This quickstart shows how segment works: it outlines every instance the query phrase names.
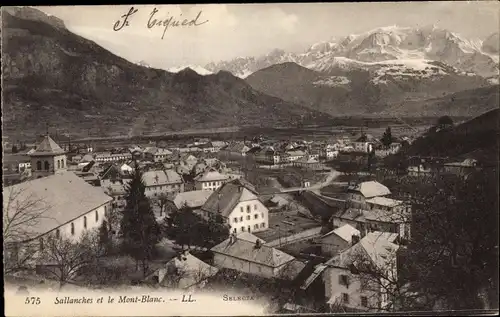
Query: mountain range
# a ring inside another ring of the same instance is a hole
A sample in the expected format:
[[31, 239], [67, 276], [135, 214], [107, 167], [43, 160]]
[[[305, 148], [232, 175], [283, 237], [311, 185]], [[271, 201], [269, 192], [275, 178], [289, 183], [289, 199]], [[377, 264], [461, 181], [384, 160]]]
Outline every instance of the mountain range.
[[[312, 109], [333, 115], [399, 115], [412, 116], [427, 115], [436, 116], [453, 113], [458, 116], [465, 116], [479, 114], [473, 111], [486, 111], [498, 106], [498, 95], [486, 79], [471, 73], [464, 73], [441, 62], [425, 60], [395, 60], [368, 64], [366, 68], [343, 69], [327, 72], [316, 71], [291, 62], [274, 65], [251, 74], [245, 79], [253, 88], [291, 102], [302, 104]], [[485, 89], [481, 91], [490, 94], [491, 98], [485, 98], [486, 103], [469, 104], [474, 101], [461, 98], [462, 103], [453, 105], [449, 98], [440, 103], [435, 101], [452, 94], [468, 89], [472, 98], [474, 88]]]
[[243, 80], [223, 70], [203, 77], [188, 67], [175, 73], [130, 62], [109, 52], [95, 43], [68, 31], [61, 20], [33, 8], [19, 8], [11, 7], [2, 9], [3, 69], [3, 126], [5, 132], [30, 135], [35, 131], [44, 131], [47, 123], [57, 126], [59, 130], [78, 134], [121, 135], [134, 135], [192, 128], [204, 128], [253, 125], [262, 126], [290, 125], [327, 120], [329, 116], [314, 110], [270, 96], [254, 89]]
[[237, 76], [244, 78], [257, 71], [275, 64], [287, 62], [294, 62], [300, 65], [314, 70], [323, 71], [342, 69], [363, 68], [364, 64], [359, 62], [370, 63], [386, 61], [416, 59], [438, 61], [456, 68], [461, 71], [474, 73], [487, 78], [492, 77], [498, 77], [499, 65], [499, 33], [494, 33], [484, 40], [469, 40], [453, 32], [433, 26], [418, 28], [392, 26], [390, 27], [383, 27], [360, 34], [350, 35], [340, 38], [314, 44], [304, 52], [297, 54], [277, 49], [264, 56], [258, 57], [240, 57], [233, 60], [207, 64], [205, 68], [213, 72], [224, 70], [229, 71]]

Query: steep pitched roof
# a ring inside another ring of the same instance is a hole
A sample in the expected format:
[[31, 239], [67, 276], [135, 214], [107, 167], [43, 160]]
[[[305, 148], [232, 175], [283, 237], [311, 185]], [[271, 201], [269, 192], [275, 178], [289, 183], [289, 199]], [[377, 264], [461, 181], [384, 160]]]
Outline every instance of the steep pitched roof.
[[4, 196], [3, 207], [4, 212], [15, 212], [14, 207], [12, 207], [17, 205], [21, 206], [25, 205], [29, 202], [37, 202], [35, 209], [39, 212], [43, 210], [43, 215], [35, 225], [31, 225], [27, 230], [32, 233], [30, 237], [26, 237], [27, 240], [48, 232], [89, 212], [111, 201], [111, 197], [105, 194], [101, 188], [90, 185], [84, 180], [71, 172], [64, 172], [62, 173], [53, 175], [25, 182], [4, 188], [3, 193]]
[[229, 177], [220, 173], [216, 170], [212, 168], [206, 170], [201, 174], [196, 177], [195, 176], [195, 180], [200, 182], [213, 181], [225, 180]]
[[257, 248], [255, 242], [251, 242], [237, 237], [235, 238], [229, 238], [211, 249], [212, 252], [218, 253], [244, 260], [264, 265], [275, 268], [279, 267], [294, 260], [294, 257], [277, 249], [262, 244]]
[[40, 144], [39, 144], [34, 152], [29, 155], [34, 156], [39, 156], [54, 155], [58, 155], [63, 154], [66, 152], [48, 135], [46, 135]]
[[228, 217], [235, 207], [239, 202], [257, 199], [258, 194], [253, 186], [243, 179], [237, 179], [223, 185], [209, 197], [205, 204], [203, 205], [202, 210], [214, 213], [220, 213], [223, 217]]
[[189, 253], [186, 253], [174, 258], [165, 264], [166, 265], [157, 271], [159, 284], [164, 286], [168, 286], [168, 275], [170, 275], [173, 268], [180, 276], [180, 278], [175, 286], [176, 287], [183, 289], [187, 288], [196, 284], [211, 276], [215, 275], [218, 271], [218, 269], [202, 261]]
[[173, 201], [177, 208], [181, 208], [185, 205], [190, 208], [197, 208], [202, 206], [213, 193], [212, 191], [206, 190], [197, 190], [193, 191], [190, 191], [179, 193], [176, 195]]
[[384, 232], [370, 232], [357, 243], [326, 262], [327, 265], [346, 268], [353, 264], [355, 265], [365, 259], [369, 260], [374, 265], [379, 268], [386, 267], [390, 262], [395, 261], [395, 253], [400, 247], [394, 243], [398, 235], [394, 233]]
[[352, 236], [355, 235], [360, 236], [360, 231], [348, 224], [346, 224], [342, 226], [331, 231], [323, 236], [324, 237], [332, 235], [330, 234], [335, 234], [339, 237], [343, 239], [345, 241], [350, 243], [352, 240]]
[[168, 184], [175, 184], [183, 182], [182, 178], [179, 174], [172, 170], [154, 170], [152, 171], [148, 171], [143, 174], [143, 180], [146, 186], [154, 186]]
[[349, 190], [354, 191], [360, 192], [365, 198], [370, 198], [378, 196], [383, 196], [391, 194], [390, 190], [387, 187], [380, 183], [376, 181], [368, 181], [352, 186], [349, 187]]

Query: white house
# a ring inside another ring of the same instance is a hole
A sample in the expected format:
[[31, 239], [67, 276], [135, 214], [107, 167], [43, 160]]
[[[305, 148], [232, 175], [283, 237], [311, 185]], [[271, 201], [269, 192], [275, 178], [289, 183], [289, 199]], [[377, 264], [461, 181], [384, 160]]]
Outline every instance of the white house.
[[276, 165], [281, 163], [281, 154], [277, 151], [273, 150], [275, 149], [271, 147], [267, 147], [260, 150], [255, 153], [255, 161], [260, 163]]
[[248, 233], [240, 236], [232, 235], [226, 240], [211, 249], [214, 255], [213, 264], [218, 267], [230, 269], [267, 278], [272, 278], [293, 279], [305, 265], [297, 261], [294, 257], [275, 248], [266, 245], [255, 236], [249, 238]]
[[165, 160], [167, 158], [172, 155], [172, 152], [167, 149], [155, 147], [151, 147], [144, 151], [145, 158], [151, 161], [156, 162], [161, 162]]
[[102, 152], [100, 153], [96, 153], [94, 157], [94, 160], [99, 163], [105, 162], [109, 162], [125, 160], [129, 160], [132, 158], [132, 154], [128, 153], [116, 153], [112, 154], [109, 152]]
[[325, 269], [323, 276], [325, 287], [325, 294], [328, 304], [369, 311], [375, 311], [386, 308], [390, 303], [390, 291], [397, 280], [397, 253], [399, 246], [395, 242], [397, 234], [382, 232], [372, 232], [351, 247], [343, 251], [325, 263]]
[[361, 207], [364, 207], [365, 201], [372, 198], [386, 196], [391, 194], [390, 190], [384, 185], [376, 181], [365, 181], [367, 182], [362, 182], [358, 184], [352, 185], [348, 187], [348, 197], [350, 201]]
[[152, 171], [148, 171], [143, 174], [143, 180], [146, 186], [146, 190], [145, 193], [147, 197], [152, 198], [156, 198], [160, 196], [160, 194], [175, 193], [184, 192], [184, 183], [182, 178], [179, 174], [172, 170], [154, 170]]
[[212, 168], [206, 170], [201, 174], [194, 178], [195, 184], [195, 188], [198, 190], [211, 190], [213, 191], [219, 188], [226, 182], [230, 179], [228, 176], [220, 173], [216, 170]]
[[284, 163], [289, 163], [297, 160], [305, 156], [307, 154], [303, 151], [299, 150], [289, 150], [291, 151], [286, 151], [282, 159]]
[[243, 232], [257, 232], [266, 230], [269, 225], [269, 211], [259, 199], [258, 194], [253, 185], [242, 179], [236, 179], [223, 185], [210, 196], [202, 208], [202, 212], [206, 218], [218, 215], [222, 216], [225, 221], [230, 227], [231, 233], [237, 234]]

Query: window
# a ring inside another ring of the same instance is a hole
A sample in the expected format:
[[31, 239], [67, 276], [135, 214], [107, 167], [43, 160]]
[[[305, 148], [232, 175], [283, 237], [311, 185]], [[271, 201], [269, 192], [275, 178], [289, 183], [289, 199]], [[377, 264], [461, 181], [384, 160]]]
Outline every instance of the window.
[[264, 213], [261, 213], [262, 218], [264, 218]]
[[48, 161], [45, 161], [44, 165], [44, 169], [47, 170], [49, 170], [49, 165]]
[[361, 301], [361, 306], [364, 307], [368, 307], [368, 300], [366, 296], [362, 296], [360, 297]]
[[257, 225], [256, 223], [254, 226], [254, 229], [258, 229], [259, 227], [258, 223]]
[[37, 170], [42, 170], [42, 165], [41, 161], [37, 161]]
[[75, 233], [75, 228], [74, 223], [71, 223], [71, 234], [74, 235]]
[[243, 212], [244, 212], [244, 211], [243, 207], [240, 207], [240, 211]]
[[235, 227], [233, 230], [233, 233], [237, 233], [237, 229]]
[[252, 219], [251, 218], [249, 214], [246, 218], [248, 220]]
[[43, 238], [40, 238], [39, 241], [39, 249], [42, 253], [44, 249], [44, 243]]
[[251, 209], [249, 205], [247, 205], [247, 213], [250, 213]]
[[339, 278], [339, 284], [341, 285], [348, 286], [349, 284], [349, 276], [347, 275], [340, 275]]
[[254, 208], [254, 210], [257, 210], [257, 205], [255, 203]]
[[264, 228], [265, 227], [265, 223], [261, 223], [261, 228]]
[[248, 228], [248, 232], [251, 232], [251, 228], [249, 224]]
[[57, 239], [58, 238], [60, 237], [60, 229], [56, 229], [55, 235]]
[[258, 219], [258, 214], [255, 214], [254, 217], [254, 219]]
[[61, 161], [59, 159], [57, 162], [57, 167], [59, 170], [60, 166]]
[[349, 303], [349, 295], [346, 293], [342, 293], [342, 303], [347, 303], [345, 304]]
[[241, 231], [244, 232], [245, 232], [245, 227], [241, 227]]
[[87, 217], [85, 216], [83, 218], [84, 226], [85, 230], [87, 227]]
[[239, 222], [238, 221], [238, 218], [235, 217], [233, 221], [235, 223]]
[[240, 221], [243, 221], [243, 216], [241, 216], [240, 219]]

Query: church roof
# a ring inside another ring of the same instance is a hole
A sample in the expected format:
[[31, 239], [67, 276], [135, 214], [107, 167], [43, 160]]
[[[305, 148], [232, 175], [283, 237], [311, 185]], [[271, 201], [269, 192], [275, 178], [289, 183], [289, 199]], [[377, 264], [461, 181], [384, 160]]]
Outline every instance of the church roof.
[[60, 155], [65, 153], [65, 151], [48, 135], [46, 135], [40, 144], [39, 144], [34, 152], [29, 155], [33, 156], [45, 156]]

